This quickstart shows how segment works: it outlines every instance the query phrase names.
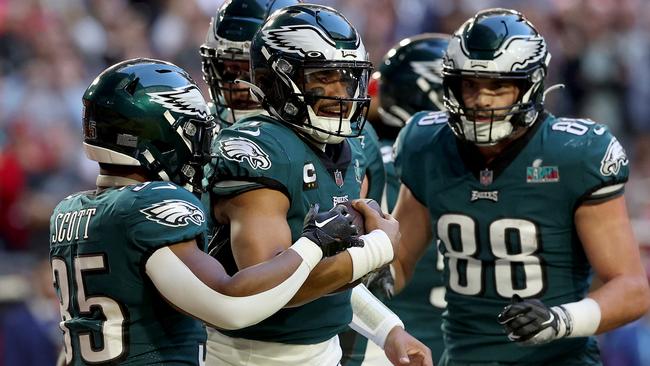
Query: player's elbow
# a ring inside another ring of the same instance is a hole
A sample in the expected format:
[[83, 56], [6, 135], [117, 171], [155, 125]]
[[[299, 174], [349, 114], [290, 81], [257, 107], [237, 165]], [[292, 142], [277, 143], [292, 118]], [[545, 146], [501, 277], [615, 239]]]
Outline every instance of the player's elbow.
[[628, 294], [630, 294], [629, 298], [634, 299], [634, 303], [635, 305], [629, 315], [630, 321], [638, 319], [650, 311], [650, 289], [647, 278], [644, 274], [631, 277], [628, 278]]
[[395, 294], [400, 293], [403, 289], [410, 281], [413, 275], [414, 271], [414, 266], [399, 260], [397, 257], [391, 264], [393, 271], [394, 280], [395, 286]]
[[222, 322], [221, 326], [219, 328], [227, 330], [234, 330], [241, 329], [246, 327], [251, 326], [259, 322], [260, 321], [253, 321], [255, 322], [248, 321], [244, 319], [236, 319], [239, 318], [235, 316], [233, 317], [232, 317], [227, 321]]
[[226, 311], [224, 314], [220, 314], [218, 317], [210, 319], [203, 319], [207, 324], [211, 326], [219, 329], [228, 330], [236, 330], [248, 327], [254, 325], [258, 323], [262, 320], [258, 317], [252, 318], [248, 318], [244, 317], [241, 313], [234, 312], [228, 315]]
[[648, 280], [646, 276], [641, 276], [637, 281], [637, 286], [639, 294], [639, 311], [638, 318], [650, 312], [650, 288]]

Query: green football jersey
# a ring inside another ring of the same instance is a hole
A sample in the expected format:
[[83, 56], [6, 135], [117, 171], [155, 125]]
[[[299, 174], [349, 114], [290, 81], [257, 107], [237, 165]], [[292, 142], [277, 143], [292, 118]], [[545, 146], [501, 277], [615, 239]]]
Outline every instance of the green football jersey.
[[367, 165], [366, 174], [368, 181], [368, 191], [365, 198], [370, 198], [379, 203], [381, 202], [386, 179], [378, 137], [374, 129], [370, 123], [365, 123], [362, 133], [358, 138], [367, 160]]
[[565, 358], [588, 350], [594, 337], [564, 339], [536, 347], [521, 347], [508, 340], [495, 318], [515, 294], [525, 298], [539, 298], [550, 307], [583, 299], [591, 284], [591, 268], [575, 230], [574, 211], [585, 201], [606, 200], [621, 194], [628, 175], [628, 161], [622, 147], [605, 126], [586, 120], [559, 118], [546, 114], [523, 136], [514, 142], [489, 164], [485, 164], [475, 145], [459, 143], [447, 123], [447, 114], [438, 112], [430, 113], [418, 113], [401, 132], [397, 144], [396, 167], [402, 181], [429, 210], [433, 224], [433, 236], [442, 241], [441, 250], [445, 257], [446, 298], [448, 306], [443, 318], [443, 328], [449, 360], [462, 362], [485, 361], [539, 363], [562, 365]]
[[[389, 300], [383, 302], [400, 317], [409, 333], [422, 342], [431, 349], [433, 360], [438, 360], [444, 349], [441, 326], [443, 312], [446, 306], [445, 297], [445, 290], [443, 276], [443, 259], [438, 250], [438, 246], [434, 243], [428, 247], [416, 266], [411, 280], [408, 284], [400, 293]], [[394, 165], [394, 157], [393, 150], [394, 140], [382, 140], [382, 151], [386, 173], [385, 204], [389, 212], [393, 212], [401, 184]]]
[[[205, 169], [209, 191], [215, 197], [229, 197], [259, 188], [269, 188], [284, 193], [291, 204], [286, 218], [292, 233], [292, 241], [296, 241], [301, 235], [304, 218], [312, 204], [319, 203], [321, 210], [328, 210], [338, 203], [358, 198], [361, 184], [366, 168], [366, 160], [358, 138], [350, 138], [337, 145], [328, 145], [326, 152], [318, 150], [287, 126], [268, 116], [259, 115], [238, 121], [235, 125], [221, 131], [213, 146], [215, 156]], [[315, 344], [331, 338], [344, 329], [351, 320], [350, 290], [320, 298], [300, 307], [284, 309], [256, 325], [236, 331], [222, 331], [228, 336], [293, 344]], [[232, 263], [227, 225], [218, 229], [223, 242], [216, 255], [222, 263]]]
[[205, 249], [205, 216], [198, 199], [188, 191], [172, 183], [164, 182], [148, 182], [119, 188], [110, 188], [99, 192], [91, 191], [71, 195], [57, 205], [50, 220], [50, 255], [56, 290], [61, 303], [62, 323], [67, 363], [77, 365], [114, 363], [143, 365], [154, 364], [175, 364], [198, 365], [204, 360], [203, 350], [206, 334], [200, 322], [180, 312], [168, 304], [145, 274], [145, 264], [150, 255], [159, 248], [176, 243], [194, 239]]
[[[385, 304], [400, 317], [409, 333], [429, 347], [434, 361], [439, 359], [444, 349], [444, 343], [442, 338], [441, 319], [446, 303], [444, 298], [445, 292], [444, 281], [442, 276], [443, 262], [436, 245], [430, 245], [417, 264], [411, 281], [400, 293], [391, 299], [381, 299]], [[386, 175], [386, 181], [382, 201], [382, 209], [388, 212], [393, 212], [401, 183], [394, 168], [393, 151], [394, 140], [383, 139], [379, 141]], [[364, 360], [367, 341], [363, 336], [347, 335], [344, 341], [355, 343], [351, 345], [346, 345], [347, 352], [344, 358], [344, 366], [350, 366], [361, 365]]]
[[395, 142], [393, 139], [381, 139], [379, 142], [385, 174], [385, 184], [381, 202], [383, 211], [392, 212], [398, 199], [399, 191], [401, 183], [394, 166], [394, 151], [393, 146]]

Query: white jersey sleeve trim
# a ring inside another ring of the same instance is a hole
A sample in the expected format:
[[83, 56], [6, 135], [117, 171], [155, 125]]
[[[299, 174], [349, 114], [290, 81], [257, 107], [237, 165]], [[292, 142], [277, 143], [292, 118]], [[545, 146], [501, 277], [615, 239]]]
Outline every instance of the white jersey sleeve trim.
[[[310, 265], [314, 265], [313, 260], [304, 260], [293, 274], [283, 282], [275, 287], [255, 295], [240, 297], [233, 297], [222, 294], [214, 290], [201, 281], [167, 246], [155, 251], [146, 262], [146, 272], [162, 296], [175, 306], [192, 316], [204, 321], [209, 324], [222, 329], [239, 329], [256, 324], [273, 314], [286, 305], [299, 289], [307, 278], [310, 272]], [[304, 253], [299, 253], [305, 259]]]
[[590, 195], [591, 198], [596, 198], [612, 194], [623, 189], [624, 185], [624, 183], [620, 183], [622, 184], [617, 184], [609, 186], [604, 187], [597, 190]]

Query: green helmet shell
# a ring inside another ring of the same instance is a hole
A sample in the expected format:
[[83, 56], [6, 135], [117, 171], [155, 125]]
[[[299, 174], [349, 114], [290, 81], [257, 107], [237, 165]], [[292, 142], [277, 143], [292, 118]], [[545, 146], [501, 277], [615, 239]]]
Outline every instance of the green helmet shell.
[[[224, 123], [229, 124], [248, 115], [261, 112], [261, 106], [253, 104], [246, 108], [236, 105], [228, 105], [224, 95], [238, 91], [233, 88], [225, 86], [224, 82], [233, 83], [235, 79], [250, 81], [247, 67], [245, 72], [236, 75], [226, 71], [224, 60], [235, 60], [249, 62], [250, 52], [250, 45], [254, 35], [261, 27], [267, 17], [277, 10], [287, 6], [301, 3], [301, 0], [228, 0], [223, 3], [212, 18], [207, 32], [205, 41], [200, 48], [203, 77], [209, 87], [211, 99], [217, 108], [216, 114]], [[226, 111], [231, 113], [222, 113]]]
[[404, 39], [387, 52], [383, 59], [378, 71], [380, 105], [378, 110], [382, 121], [386, 126], [401, 128], [412, 115], [420, 111], [427, 110], [435, 111], [444, 109], [443, 103], [442, 80], [442, 60], [449, 42], [450, 36], [445, 34], [426, 33]]
[[[356, 30], [343, 15], [334, 9], [325, 6], [309, 4], [302, 4], [283, 8], [271, 15], [253, 39], [251, 46], [251, 77], [257, 88], [252, 89], [266, 110], [273, 116], [290, 125], [299, 129], [311, 138], [320, 143], [339, 143], [346, 137], [358, 136], [365, 121], [369, 103], [367, 88], [371, 64], [360, 36]], [[352, 82], [347, 97], [310, 94], [306, 92], [304, 82], [310, 73], [329, 70], [346, 74]], [[323, 117], [316, 114], [311, 106], [321, 100], [330, 100], [325, 103], [339, 103], [339, 115], [335, 117]]]
[[[545, 41], [534, 26], [518, 11], [508, 9], [496, 8], [481, 11], [464, 23], [453, 35], [443, 62], [443, 82], [445, 105], [449, 113], [450, 126], [458, 138], [482, 145], [492, 145], [509, 137], [519, 129], [531, 127], [543, 109], [544, 89], [544, 82], [550, 57]], [[464, 78], [485, 78], [513, 82], [519, 87], [519, 96], [513, 105], [500, 108], [476, 109], [466, 108], [463, 101], [461, 86]], [[476, 123], [473, 116], [480, 115], [492, 115], [490, 122]]]
[[202, 166], [209, 158], [209, 150], [213, 121], [199, 89], [189, 75], [182, 69], [170, 63], [151, 59], [132, 59], [115, 64], [101, 73], [86, 90], [83, 97], [84, 110], [83, 117], [84, 149], [88, 157], [100, 163], [116, 165], [141, 166], [154, 177], [173, 182], [194, 191], [201, 188]]

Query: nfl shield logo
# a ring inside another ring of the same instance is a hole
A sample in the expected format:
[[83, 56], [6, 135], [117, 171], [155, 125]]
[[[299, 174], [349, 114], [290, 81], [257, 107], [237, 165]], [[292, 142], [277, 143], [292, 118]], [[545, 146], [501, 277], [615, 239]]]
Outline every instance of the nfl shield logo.
[[491, 184], [493, 180], [493, 173], [491, 170], [485, 169], [480, 171], [480, 182], [483, 186], [487, 186]]
[[340, 187], [342, 187], [344, 183], [344, 180], [341, 171], [337, 170], [335, 170], [334, 175], [336, 184]]

